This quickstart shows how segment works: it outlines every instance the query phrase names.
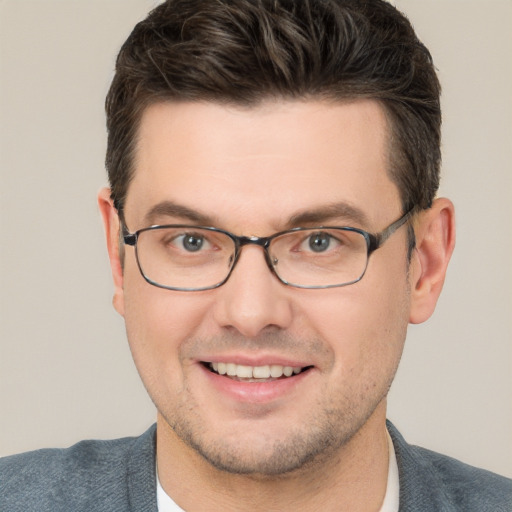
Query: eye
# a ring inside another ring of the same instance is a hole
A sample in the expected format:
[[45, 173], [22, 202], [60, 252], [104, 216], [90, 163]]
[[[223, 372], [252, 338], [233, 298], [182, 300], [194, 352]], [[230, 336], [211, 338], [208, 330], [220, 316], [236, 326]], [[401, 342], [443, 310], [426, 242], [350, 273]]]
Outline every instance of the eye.
[[308, 247], [311, 251], [319, 253], [324, 252], [331, 248], [334, 244], [335, 246], [339, 245], [339, 241], [332, 237], [333, 236], [326, 232], [315, 232], [309, 236], [306, 240]]
[[177, 245], [180, 244], [186, 251], [191, 252], [196, 252], [200, 251], [203, 247], [207, 248], [208, 244], [209, 244], [205, 237], [201, 235], [190, 233], [186, 233], [176, 237], [173, 242]]

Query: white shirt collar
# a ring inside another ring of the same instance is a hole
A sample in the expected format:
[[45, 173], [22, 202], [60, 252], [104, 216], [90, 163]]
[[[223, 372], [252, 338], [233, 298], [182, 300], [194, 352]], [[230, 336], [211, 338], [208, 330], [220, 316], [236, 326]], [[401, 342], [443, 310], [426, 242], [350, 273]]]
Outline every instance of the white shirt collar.
[[386, 491], [383, 503], [379, 511], [380, 512], [398, 512], [399, 508], [399, 476], [397, 460], [392, 440], [388, 432], [387, 433], [389, 451], [388, 449], [389, 455], [388, 475]]

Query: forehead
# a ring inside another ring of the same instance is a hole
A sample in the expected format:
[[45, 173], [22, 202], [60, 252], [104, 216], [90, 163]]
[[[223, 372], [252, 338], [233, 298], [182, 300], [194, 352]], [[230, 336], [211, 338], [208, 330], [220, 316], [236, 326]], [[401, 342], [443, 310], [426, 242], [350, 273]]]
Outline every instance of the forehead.
[[203, 102], [158, 103], [147, 108], [141, 119], [135, 156], [135, 173], [127, 195], [126, 212], [138, 222], [152, 208], [163, 201], [170, 201], [215, 219], [222, 227], [236, 229], [250, 225], [272, 225], [279, 230], [284, 220], [300, 212], [342, 202], [363, 211], [368, 218], [376, 220], [387, 208], [398, 214], [400, 194], [388, 175], [388, 133], [386, 119], [382, 108], [376, 101], [364, 100], [347, 102], [301, 101], [276, 101], [264, 102], [256, 107], [247, 108]]

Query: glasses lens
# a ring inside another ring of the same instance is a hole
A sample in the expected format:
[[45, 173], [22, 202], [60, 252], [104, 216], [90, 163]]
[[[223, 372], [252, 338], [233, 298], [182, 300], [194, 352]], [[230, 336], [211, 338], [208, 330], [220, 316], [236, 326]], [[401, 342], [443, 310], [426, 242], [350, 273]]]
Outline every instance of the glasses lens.
[[329, 287], [340, 286], [356, 282], [362, 277], [366, 269], [368, 249], [367, 241], [362, 232], [345, 228], [332, 228], [330, 229], [307, 229], [290, 232], [274, 239], [269, 250], [275, 272], [282, 280], [291, 285], [301, 287]]
[[210, 288], [222, 282], [228, 275], [235, 251], [235, 245], [232, 239], [224, 233], [218, 231], [186, 226], [164, 227], [152, 228], [139, 232], [136, 246], [138, 262], [142, 272], [146, 279], [153, 283], [166, 288], [190, 290]]

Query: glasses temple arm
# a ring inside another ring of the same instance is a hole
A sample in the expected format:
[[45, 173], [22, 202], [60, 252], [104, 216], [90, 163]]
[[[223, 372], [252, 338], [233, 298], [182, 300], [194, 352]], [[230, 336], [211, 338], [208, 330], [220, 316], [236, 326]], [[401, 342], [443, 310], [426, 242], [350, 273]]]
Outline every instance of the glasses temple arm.
[[409, 220], [412, 216], [414, 212], [415, 208], [413, 207], [408, 211], [401, 217], [379, 233], [375, 234], [370, 234], [370, 238], [369, 253], [373, 252], [384, 244], [389, 237]]

